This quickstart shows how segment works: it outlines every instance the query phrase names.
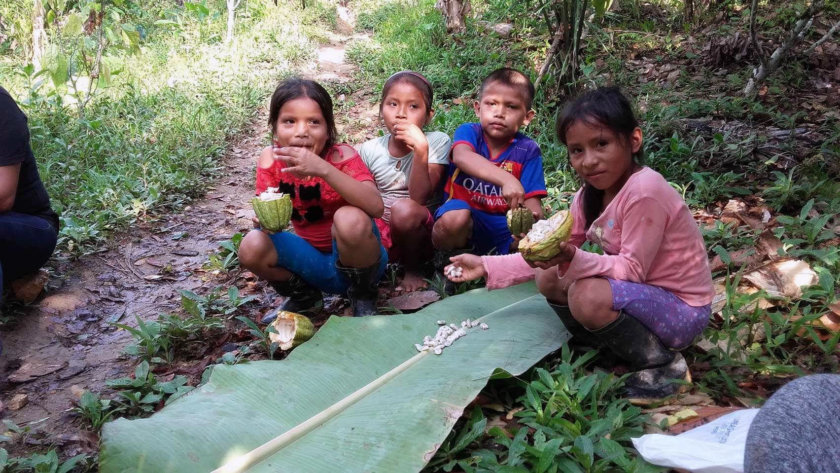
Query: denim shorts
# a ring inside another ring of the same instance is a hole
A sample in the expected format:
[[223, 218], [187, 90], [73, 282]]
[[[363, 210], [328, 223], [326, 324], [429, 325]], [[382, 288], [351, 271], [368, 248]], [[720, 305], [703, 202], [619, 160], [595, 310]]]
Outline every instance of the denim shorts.
[[[335, 294], [345, 294], [350, 282], [337, 270], [338, 254], [336, 239], [332, 243], [332, 250], [328, 252], [318, 250], [300, 236], [287, 232], [277, 232], [269, 235], [273, 243], [278, 256], [277, 265], [290, 271], [324, 292]], [[371, 219], [372, 228], [380, 247], [380, 256], [377, 271], [377, 280], [384, 275], [388, 260], [388, 253], [381, 241], [380, 232]]]
[[475, 249], [475, 254], [481, 255], [494, 254], [504, 255], [509, 253], [513, 239], [504, 214], [491, 214], [471, 207], [468, 202], [457, 199], [449, 199], [435, 212], [435, 220], [441, 218], [445, 212], [456, 210], [470, 210], [473, 223], [473, 230], [470, 239], [470, 243]]

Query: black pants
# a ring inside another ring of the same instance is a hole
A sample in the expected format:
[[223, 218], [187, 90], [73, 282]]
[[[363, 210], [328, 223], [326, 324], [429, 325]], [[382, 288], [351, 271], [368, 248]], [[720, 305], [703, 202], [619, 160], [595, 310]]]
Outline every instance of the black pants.
[[9, 282], [29, 273], [33, 272], [45, 264], [54, 251], [57, 240], [57, 232], [47, 220], [36, 216], [14, 212], [0, 213], [0, 298], [2, 298], [4, 282]]

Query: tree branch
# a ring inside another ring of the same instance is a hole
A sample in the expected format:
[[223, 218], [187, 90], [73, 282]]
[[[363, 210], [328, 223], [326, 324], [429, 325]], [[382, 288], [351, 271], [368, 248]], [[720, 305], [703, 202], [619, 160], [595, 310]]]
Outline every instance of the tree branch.
[[755, 29], [757, 14], [758, 0], [752, 0], [750, 11], [750, 18], [749, 27], [751, 42], [753, 48], [758, 56], [762, 66], [766, 66], [766, 54], [761, 44], [758, 42], [757, 38], [756, 27]]
[[804, 51], [804, 55], [810, 55], [815, 49], [817, 47], [831, 38], [831, 37], [836, 31], [840, 26], [840, 21], [836, 22], [831, 28], [822, 38], [811, 45], [808, 49]]
[[[781, 62], [787, 55], [789, 51], [799, 40], [803, 38], [806, 31], [812, 25], [814, 17], [824, 8], [824, 0], [814, 0], [808, 8], [800, 15], [787, 39], [773, 52], [768, 61], [764, 62], [756, 69], [754, 69], [753, 74], [744, 90], [744, 95], [749, 96], [755, 92], [756, 85], [760, 83], [778, 68]], [[754, 5], [757, 0], [753, 0]]]

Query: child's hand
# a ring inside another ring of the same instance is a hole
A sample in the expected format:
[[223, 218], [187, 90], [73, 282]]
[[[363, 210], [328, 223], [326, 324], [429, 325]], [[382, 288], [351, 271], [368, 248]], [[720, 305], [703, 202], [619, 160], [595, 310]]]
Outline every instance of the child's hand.
[[511, 209], [515, 209], [523, 205], [524, 199], [524, 189], [520, 182], [516, 178], [511, 175], [511, 178], [503, 185], [501, 190], [504, 197]]
[[[481, 256], [465, 253], [449, 258], [452, 263], [444, 268], [444, 273], [452, 282], [462, 282], [474, 280], [483, 277], [487, 274], [480, 257]], [[461, 268], [460, 274], [458, 273], [453, 274], [453, 268]]]
[[419, 149], [428, 150], [428, 142], [426, 136], [420, 128], [414, 124], [406, 122], [398, 122], [393, 127], [393, 135], [395, 139], [402, 142], [411, 149], [415, 151]]
[[562, 242], [558, 244], [559, 252], [555, 257], [547, 261], [538, 261], [534, 262], [528, 261], [528, 264], [533, 267], [542, 269], [546, 269], [565, 263], [570, 262], [573, 258], [577, 249], [574, 245], [571, 245], [566, 242]]
[[287, 166], [282, 171], [292, 173], [297, 176], [304, 177], [308, 176], [325, 177], [332, 166], [325, 160], [316, 154], [310, 149], [298, 147], [284, 147], [280, 148], [274, 148], [274, 159], [283, 161]]

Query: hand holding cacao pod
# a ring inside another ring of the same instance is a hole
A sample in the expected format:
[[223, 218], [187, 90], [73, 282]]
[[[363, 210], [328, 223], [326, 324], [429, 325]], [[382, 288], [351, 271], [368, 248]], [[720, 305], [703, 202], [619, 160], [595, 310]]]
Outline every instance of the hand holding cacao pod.
[[515, 238], [519, 238], [520, 234], [527, 233], [532, 227], [535, 221], [534, 215], [532, 211], [525, 207], [519, 207], [508, 211], [506, 215], [508, 227]]
[[519, 251], [525, 260], [531, 262], [541, 261], [546, 262], [558, 257], [562, 258], [557, 264], [574, 255], [575, 249], [564, 243], [570, 237], [573, 221], [571, 213], [567, 211], [560, 211], [549, 218], [535, 223], [526, 236], [519, 243]]

